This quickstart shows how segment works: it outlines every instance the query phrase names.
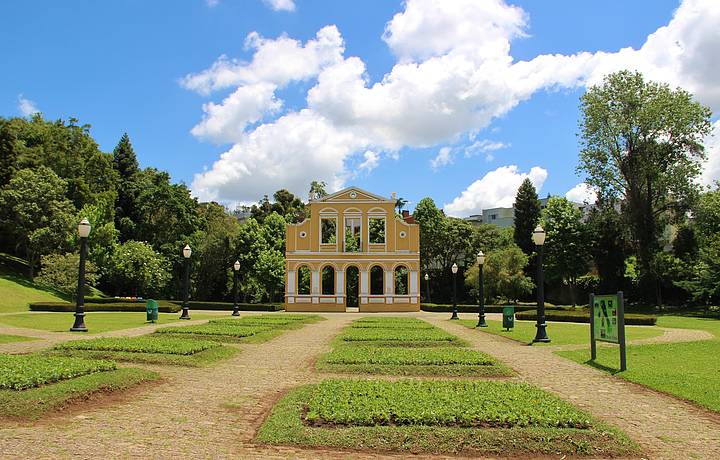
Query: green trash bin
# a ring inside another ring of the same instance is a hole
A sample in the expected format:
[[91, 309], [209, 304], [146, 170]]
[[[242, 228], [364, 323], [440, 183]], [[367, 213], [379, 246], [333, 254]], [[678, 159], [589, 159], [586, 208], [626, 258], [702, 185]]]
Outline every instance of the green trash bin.
[[152, 299], [148, 299], [146, 305], [146, 313], [147, 317], [146, 322], [156, 322], [158, 319], [158, 303]]
[[502, 326], [508, 331], [514, 327], [514, 306], [507, 306], [503, 308], [503, 322]]

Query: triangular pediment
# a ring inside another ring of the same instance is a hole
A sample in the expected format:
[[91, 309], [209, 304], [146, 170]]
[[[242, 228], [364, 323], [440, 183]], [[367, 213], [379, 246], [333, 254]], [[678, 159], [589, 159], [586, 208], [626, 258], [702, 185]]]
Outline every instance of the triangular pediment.
[[392, 200], [369, 192], [356, 187], [349, 187], [314, 201], [327, 203], [332, 202], [374, 202], [378, 203], [383, 202], [392, 202]]

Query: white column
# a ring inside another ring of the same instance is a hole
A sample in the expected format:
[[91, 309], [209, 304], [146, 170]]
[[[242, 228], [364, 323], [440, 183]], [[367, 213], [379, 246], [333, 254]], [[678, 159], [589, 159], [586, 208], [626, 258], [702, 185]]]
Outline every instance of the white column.
[[367, 296], [369, 293], [368, 275], [368, 271], [360, 271], [360, 295]]
[[311, 273], [311, 293], [314, 295], [318, 295], [320, 292], [320, 276], [319, 271], [315, 270], [314, 269]]
[[394, 271], [392, 270], [385, 270], [385, 294], [388, 295], [392, 295], [394, 292], [394, 287], [395, 289], [394, 282]]
[[412, 296], [417, 296], [419, 292], [419, 271], [409, 271], [409, 294]]
[[344, 277], [345, 273], [343, 270], [338, 270], [334, 273], [336, 273], [336, 286], [335, 293], [338, 295], [342, 295], [344, 292], [345, 281]]
[[296, 271], [294, 270], [289, 270], [288, 272], [287, 279], [287, 283], [286, 290], [289, 295], [291, 295], [295, 294], [296, 283], [295, 279], [296, 275]]

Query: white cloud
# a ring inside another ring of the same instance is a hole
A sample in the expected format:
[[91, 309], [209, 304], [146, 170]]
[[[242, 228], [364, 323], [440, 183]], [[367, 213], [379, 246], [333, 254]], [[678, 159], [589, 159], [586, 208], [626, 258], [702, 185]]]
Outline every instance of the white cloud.
[[379, 161], [380, 157], [378, 153], [368, 150], [363, 155], [364, 161], [358, 165], [358, 170], [363, 172], [368, 173], [373, 170], [379, 165]]
[[594, 204], [597, 199], [597, 192], [592, 187], [585, 183], [579, 183], [571, 189], [565, 194], [565, 198], [573, 202], [580, 203]]
[[452, 163], [453, 162], [452, 151], [451, 147], [442, 147], [439, 151], [436, 157], [431, 160], [430, 163], [433, 170], [434, 170]]
[[[700, 101], [720, 111], [720, 74], [714, 71], [711, 56], [720, 55], [720, 2], [713, 0], [684, 0], [669, 23], [649, 36], [641, 48], [579, 53], [572, 55], [549, 54], [518, 62], [511, 56], [511, 41], [526, 34], [528, 19], [524, 11], [501, 0], [456, 0], [449, 2], [426, 0], [406, 0], [403, 10], [387, 22], [383, 38], [399, 60], [380, 81], [371, 82], [361, 57], [344, 57], [344, 42], [336, 26], [326, 26], [305, 44], [285, 36], [269, 40], [254, 32], [247, 36], [246, 47], [254, 52], [249, 63], [221, 56], [209, 69], [184, 77], [182, 85], [205, 95], [219, 89], [234, 87], [256, 104], [246, 108], [232, 103], [232, 96], [222, 103], [205, 105], [205, 118], [193, 131], [212, 140], [232, 140], [237, 143], [208, 171], [200, 176], [215, 180], [198, 180], [198, 188], [222, 198], [243, 194], [252, 201], [269, 190], [287, 186], [285, 179], [295, 184], [309, 176], [305, 167], [265, 176], [264, 192], [257, 194], [240, 177], [217, 170], [247, 167], [254, 156], [273, 159], [272, 165], [294, 164], [296, 155], [313, 159], [314, 131], [301, 128], [291, 130], [293, 136], [309, 136], [307, 140], [293, 139], [291, 149], [260, 152], [265, 148], [277, 148], [276, 142], [258, 142], [270, 132], [282, 138], [286, 134], [276, 130], [285, 117], [322, 121], [322, 132], [334, 139], [345, 139], [333, 150], [338, 155], [321, 172], [340, 186], [347, 177], [345, 161], [365, 150], [396, 157], [403, 148], [431, 147], [456, 143], [466, 133], [477, 133], [537, 92], [548, 89], [578, 87], [599, 82], [607, 73], [627, 67], [644, 71], [648, 78], [680, 85], [694, 91]], [[298, 114], [283, 115], [244, 133], [248, 123], [260, 122], [283, 102], [265, 93], [251, 97], [252, 85], [271, 84], [280, 88], [295, 80], [318, 81], [307, 93], [307, 107]], [[469, 151], [492, 156], [492, 146], [479, 144]], [[436, 168], [452, 160], [452, 150], [435, 159]], [[451, 209], [464, 209], [460, 202]]]
[[21, 94], [17, 97], [18, 103], [17, 107], [20, 113], [25, 117], [30, 116], [36, 113], [40, 112], [35, 103], [32, 101], [26, 98]]
[[296, 7], [294, 0], [264, 0], [262, 1], [276, 11], [294, 11]]
[[527, 173], [519, 172], [517, 165], [510, 165], [497, 168], [474, 182], [450, 203], [444, 205], [445, 212], [449, 215], [458, 217], [479, 214], [485, 209], [496, 207], [511, 207], [514, 203], [518, 188], [525, 179], [529, 178], [537, 190], [541, 189], [547, 177], [547, 171], [540, 167], [534, 167]]
[[475, 142], [469, 146], [465, 147], [464, 152], [465, 157], [469, 158], [479, 154], [485, 154], [485, 158], [488, 162], [494, 160], [493, 152], [509, 147], [509, 144], [498, 141], [491, 141], [487, 139], [483, 139]]
[[705, 152], [707, 156], [707, 161], [701, 178], [701, 182], [709, 185], [720, 179], [720, 119], [714, 123], [712, 132], [705, 141]]
[[344, 43], [336, 25], [324, 26], [317, 33], [315, 39], [308, 40], [304, 45], [299, 41], [282, 35], [276, 39], [265, 39], [256, 32], [249, 33], [245, 41], [245, 48], [254, 50], [252, 61], [246, 62], [222, 56], [209, 68], [198, 73], [186, 75], [180, 82], [183, 87], [207, 96], [213, 91], [230, 87], [264, 82], [271, 83], [281, 87], [292, 81], [306, 80], [315, 76], [326, 66], [341, 60], [344, 49]]
[[245, 128], [247, 124], [257, 122], [265, 115], [278, 110], [282, 107], [282, 102], [275, 97], [276, 86], [271, 83], [259, 83], [240, 87], [219, 104], [209, 103], [202, 105], [205, 116], [203, 120], [191, 130], [192, 134], [198, 137], [208, 139], [219, 143], [240, 141]]

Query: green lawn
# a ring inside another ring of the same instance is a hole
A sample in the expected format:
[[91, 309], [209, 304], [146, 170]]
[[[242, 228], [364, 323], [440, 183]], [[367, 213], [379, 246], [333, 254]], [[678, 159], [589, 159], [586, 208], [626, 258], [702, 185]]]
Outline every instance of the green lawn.
[[619, 355], [617, 347], [598, 347], [598, 358], [595, 363], [590, 362], [589, 350], [563, 351], [556, 353], [574, 361], [594, 366], [628, 380], [696, 403], [709, 409], [720, 412], [720, 393], [717, 389], [720, 381], [720, 362], [717, 357], [720, 356], [720, 320], [699, 318], [671, 316], [663, 316], [658, 319], [658, 326], [705, 330], [714, 333], [717, 338], [712, 340], [683, 343], [628, 346], [627, 353], [628, 370], [622, 373], [618, 372], [619, 364]]
[[28, 303], [33, 302], [47, 301], [54, 302], [65, 301], [51, 292], [19, 278], [7, 275], [0, 275], [0, 313], [19, 312], [23, 312], [28, 311]]
[[[428, 454], [497, 455], [514, 457], [583, 455], [610, 457], [635, 454], [638, 448], [624, 434], [597, 421], [565, 402], [536, 388], [524, 384], [474, 381], [374, 381], [333, 380], [292, 389], [275, 407], [259, 431], [256, 440], [263, 443], [298, 445], [310, 447], [326, 447], [399, 451], [409, 454], [423, 453]], [[558, 428], [562, 426], [581, 426], [586, 428]]]
[[0, 344], [19, 342], [37, 340], [37, 339], [30, 337], [19, 336], [13, 335], [8, 335], [0, 334]]
[[[21, 313], [17, 314], [0, 316], [0, 324], [48, 331], [63, 332], [68, 331], [73, 324], [73, 313]], [[88, 312], [85, 317], [85, 323], [91, 333], [95, 333], [139, 327], [149, 324], [145, 322], [146, 316], [144, 312]], [[159, 313], [158, 323], [163, 324], [179, 321], [179, 313]], [[220, 317], [216, 314], [190, 312], [192, 319], [204, 320]]]
[[[547, 333], [551, 340], [550, 345], [562, 345], [589, 344], [590, 336], [589, 324], [553, 322], [547, 322]], [[523, 343], [531, 343], [536, 333], [535, 321], [514, 321], [514, 328], [508, 333], [502, 327], [502, 321], [494, 320], [487, 320], [488, 328], [482, 328], [482, 331], [516, 340]], [[664, 333], [661, 329], [651, 326], [626, 326], [627, 340], [633, 340], [657, 337]], [[470, 328], [474, 328], [478, 320], [460, 320], [460, 323]]]

